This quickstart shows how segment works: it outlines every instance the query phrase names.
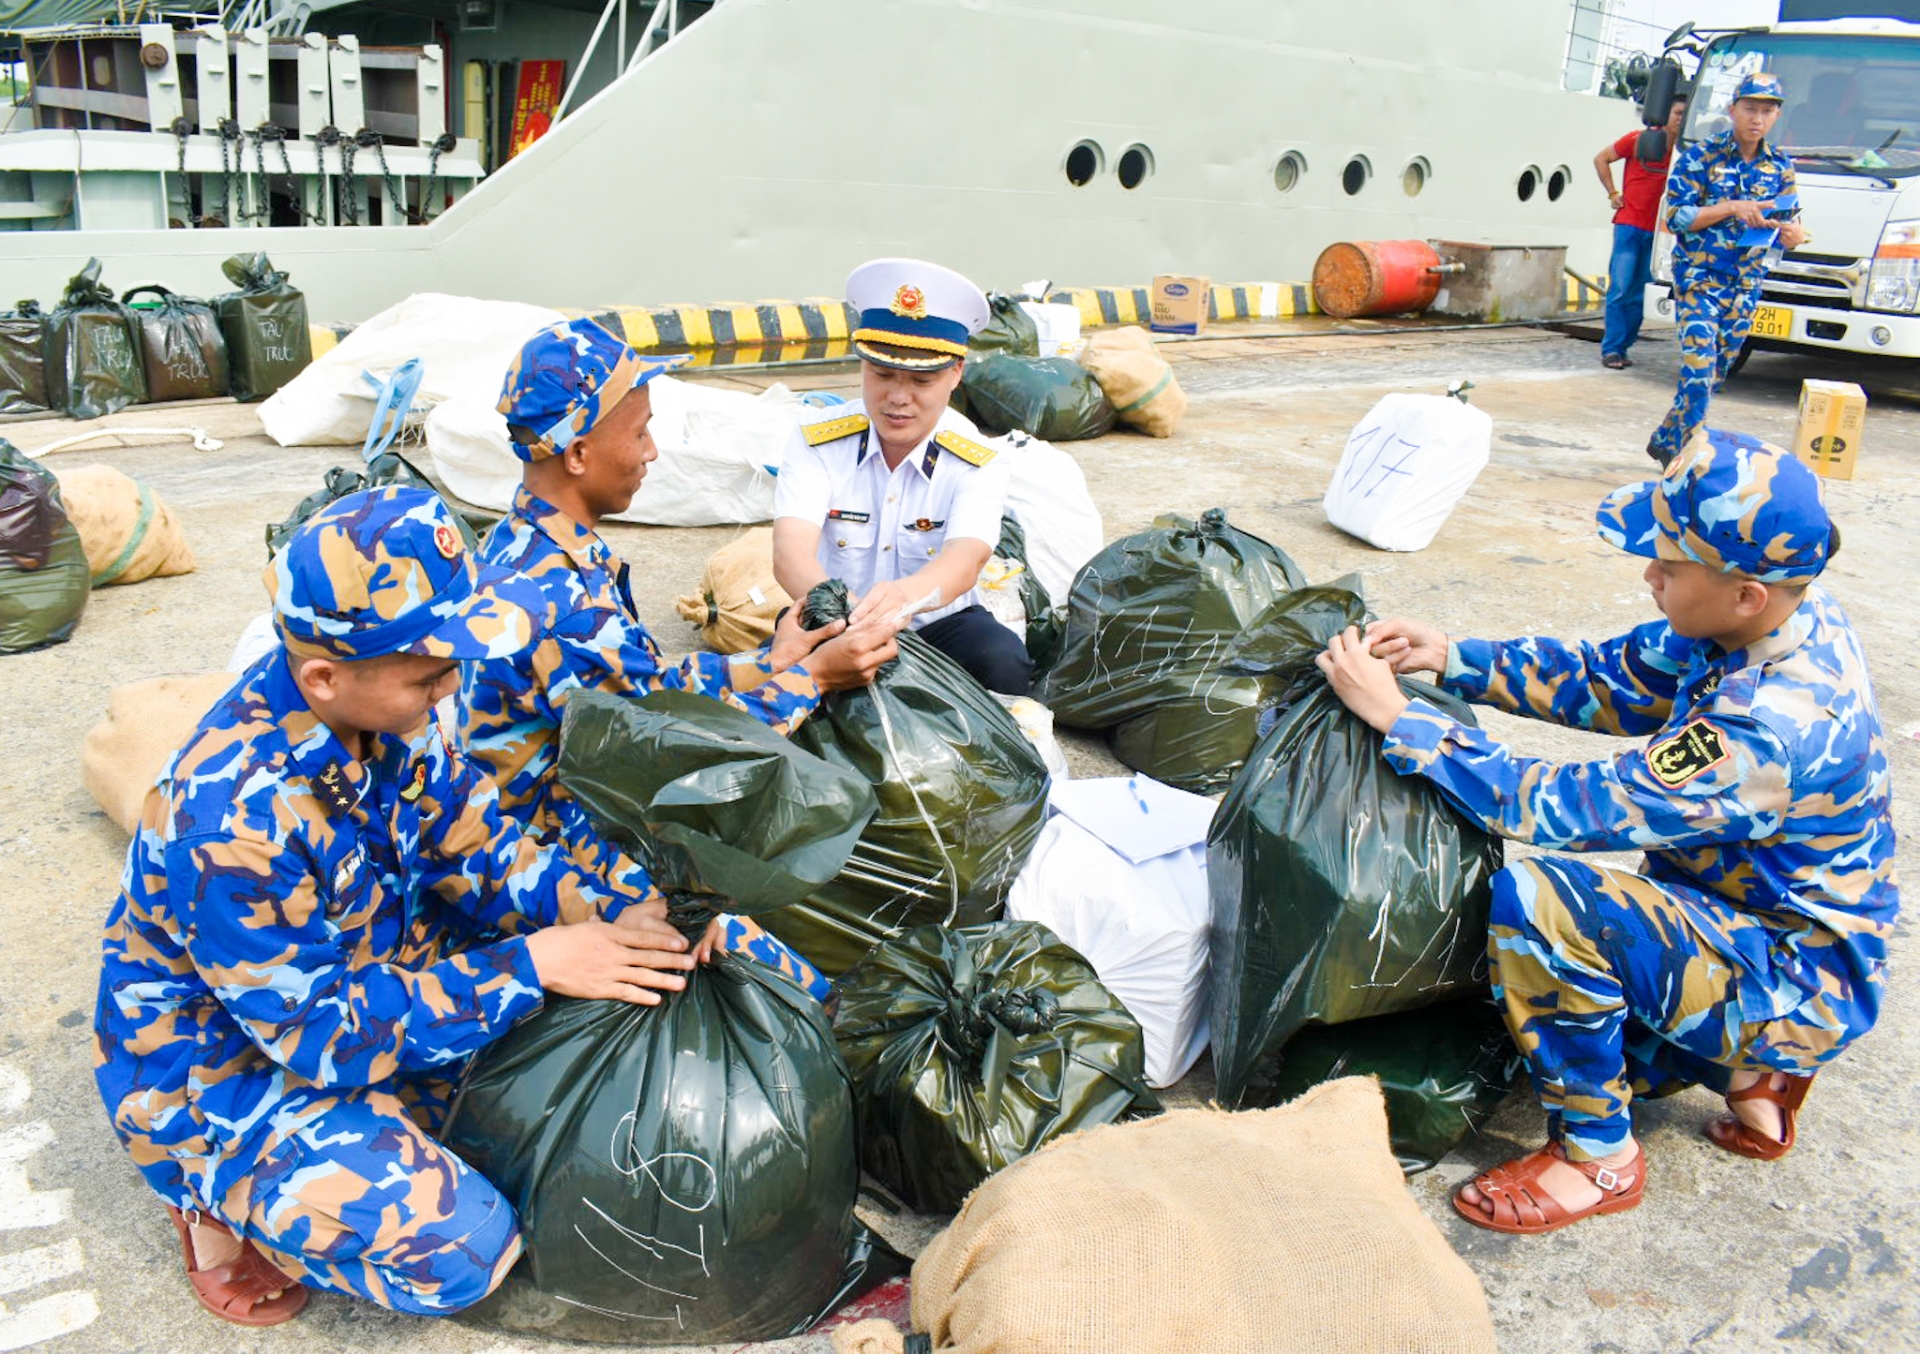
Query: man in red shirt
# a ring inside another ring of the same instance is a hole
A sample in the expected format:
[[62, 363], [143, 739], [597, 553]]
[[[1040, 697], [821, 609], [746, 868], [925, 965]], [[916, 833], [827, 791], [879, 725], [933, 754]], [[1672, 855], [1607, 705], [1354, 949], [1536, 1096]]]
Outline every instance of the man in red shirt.
[[[1666, 181], [1673, 146], [1686, 112], [1686, 99], [1677, 97], [1670, 106], [1666, 123], [1667, 151], [1658, 162], [1643, 163], [1634, 152], [1640, 132], [1628, 132], [1596, 154], [1593, 163], [1614, 210], [1614, 234], [1602, 345], [1602, 365], [1615, 370], [1632, 365], [1625, 353], [1639, 335], [1645, 286], [1649, 283], [1656, 217]], [[1614, 187], [1612, 164], [1626, 161], [1622, 188]]]

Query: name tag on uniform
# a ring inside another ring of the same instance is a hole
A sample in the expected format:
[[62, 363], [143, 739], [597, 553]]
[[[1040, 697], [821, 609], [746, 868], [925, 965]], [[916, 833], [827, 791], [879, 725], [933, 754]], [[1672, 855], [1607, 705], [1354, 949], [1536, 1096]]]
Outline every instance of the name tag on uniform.
[[335, 872], [333, 880], [333, 895], [336, 900], [345, 898], [359, 874], [363, 860], [362, 848], [355, 846], [340, 862]]
[[837, 509], [829, 509], [827, 519], [833, 521], [840, 521], [856, 525], [868, 523], [871, 519], [871, 513]]
[[942, 529], [946, 525], [945, 520], [932, 520], [925, 518], [920, 518], [913, 522], [904, 524], [906, 529], [919, 532], [928, 532]]

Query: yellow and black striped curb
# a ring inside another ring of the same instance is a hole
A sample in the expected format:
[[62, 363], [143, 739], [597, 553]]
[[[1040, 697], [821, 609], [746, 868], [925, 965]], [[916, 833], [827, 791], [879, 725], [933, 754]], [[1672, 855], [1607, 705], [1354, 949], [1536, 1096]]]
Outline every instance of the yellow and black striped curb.
[[[798, 360], [843, 350], [858, 319], [844, 302], [829, 297], [786, 301], [562, 310], [563, 315], [592, 318], [640, 351], [752, 350], [763, 361]], [[1210, 288], [1210, 319], [1217, 321], [1282, 319], [1321, 314], [1309, 283], [1216, 284]], [[1047, 293], [1048, 302], [1075, 305], [1085, 329], [1150, 322], [1150, 287], [1059, 288]], [[1597, 310], [1604, 304], [1605, 279], [1565, 278], [1565, 309], [1574, 312]], [[313, 324], [311, 330], [315, 357], [334, 347], [355, 326]]]

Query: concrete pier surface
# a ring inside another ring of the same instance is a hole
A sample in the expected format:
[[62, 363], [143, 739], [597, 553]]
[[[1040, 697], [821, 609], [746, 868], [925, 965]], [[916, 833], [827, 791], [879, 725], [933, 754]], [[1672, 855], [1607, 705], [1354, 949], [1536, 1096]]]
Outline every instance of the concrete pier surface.
[[[182, 517], [200, 566], [189, 575], [96, 592], [72, 642], [0, 663], [0, 1247], [0, 1348], [110, 1354], [306, 1350], [425, 1354], [525, 1354], [566, 1348], [453, 1321], [418, 1321], [320, 1294], [295, 1323], [260, 1332], [224, 1324], [194, 1304], [168, 1221], [113, 1139], [90, 1077], [99, 928], [122, 868], [127, 840], [80, 787], [78, 750], [115, 685], [151, 675], [224, 667], [246, 621], [264, 610], [262, 535], [354, 448], [279, 449], [261, 434], [253, 408], [220, 403], [130, 410], [107, 421], [124, 428], [201, 424], [226, 442], [221, 452], [197, 453], [184, 439], [129, 435], [53, 456], [56, 467], [106, 461], [152, 486]], [[1637, 563], [1595, 536], [1591, 511], [1606, 490], [1651, 473], [1643, 445], [1671, 396], [1678, 355], [1670, 337], [1643, 340], [1628, 371], [1603, 371], [1595, 344], [1540, 330], [1437, 331], [1383, 327], [1372, 333], [1215, 334], [1167, 347], [1193, 405], [1177, 436], [1161, 441], [1125, 432], [1073, 445], [1113, 539], [1165, 512], [1227, 507], [1233, 522], [1284, 547], [1315, 581], [1358, 570], [1377, 613], [1418, 615], [1459, 634], [1607, 637], [1655, 615]], [[1895, 1352], [1920, 1346], [1920, 1141], [1911, 1086], [1920, 1074], [1920, 960], [1908, 921], [1894, 941], [1891, 987], [1879, 1027], [1821, 1076], [1802, 1113], [1799, 1146], [1778, 1163], [1745, 1162], [1713, 1149], [1699, 1133], [1720, 1103], [1697, 1089], [1640, 1110], [1650, 1175], [1643, 1206], [1542, 1238], [1496, 1236], [1455, 1218], [1447, 1194], [1468, 1176], [1540, 1141], [1543, 1117], [1525, 1093], [1514, 1095], [1486, 1133], [1409, 1187], [1483, 1280], [1504, 1350], [1640, 1354], [1771, 1349]], [[1827, 486], [1845, 546], [1826, 576], [1865, 640], [1891, 749], [1904, 870], [1912, 879], [1920, 777], [1920, 680], [1913, 601], [1920, 551], [1920, 372], [1893, 365], [1760, 353], [1715, 402], [1711, 422], [1786, 441], [1802, 377], [1860, 380], [1871, 399], [1857, 479]], [[1319, 503], [1349, 430], [1384, 392], [1439, 390], [1463, 377], [1495, 424], [1493, 461], [1428, 550], [1387, 555], [1326, 524]], [[669, 652], [695, 643], [671, 605], [737, 530], [613, 527], [607, 537], [631, 562], [640, 612]], [[1487, 713], [1485, 725], [1529, 754], [1568, 759], [1605, 755], [1618, 743]], [[799, 388], [854, 389], [858, 374], [847, 366], [768, 373], [709, 372], [696, 378], [753, 390], [777, 378]], [[0, 424], [0, 434], [32, 450], [77, 430], [67, 421]], [[1110, 774], [1116, 767], [1096, 740], [1065, 737], [1076, 774]], [[917, 1250], [944, 1220], [876, 1217], [902, 1248]], [[1212, 1090], [1205, 1060], [1173, 1098], [1201, 1100]], [[819, 1334], [766, 1347], [790, 1352], [826, 1349]]]

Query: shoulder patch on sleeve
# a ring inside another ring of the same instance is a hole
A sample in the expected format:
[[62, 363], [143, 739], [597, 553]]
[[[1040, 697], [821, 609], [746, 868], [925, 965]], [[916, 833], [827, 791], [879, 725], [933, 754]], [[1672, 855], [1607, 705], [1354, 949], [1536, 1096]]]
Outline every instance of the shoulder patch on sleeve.
[[870, 427], [870, 421], [864, 414], [852, 414], [801, 426], [803, 434], [808, 445], [817, 446], [865, 431]]
[[1670, 788], [1680, 787], [1727, 759], [1729, 755], [1723, 733], [1708, 721], [1703, 719], [1690, 722], [1677, 733], [1649, 746], [1646, 756], [1650, 771], [1658, 782]]
[[977, 467], [985, 466], [997, 455], [996, 451], [950, 430], [937, 433], [933, 440], [935, 444], [964, 461]]

